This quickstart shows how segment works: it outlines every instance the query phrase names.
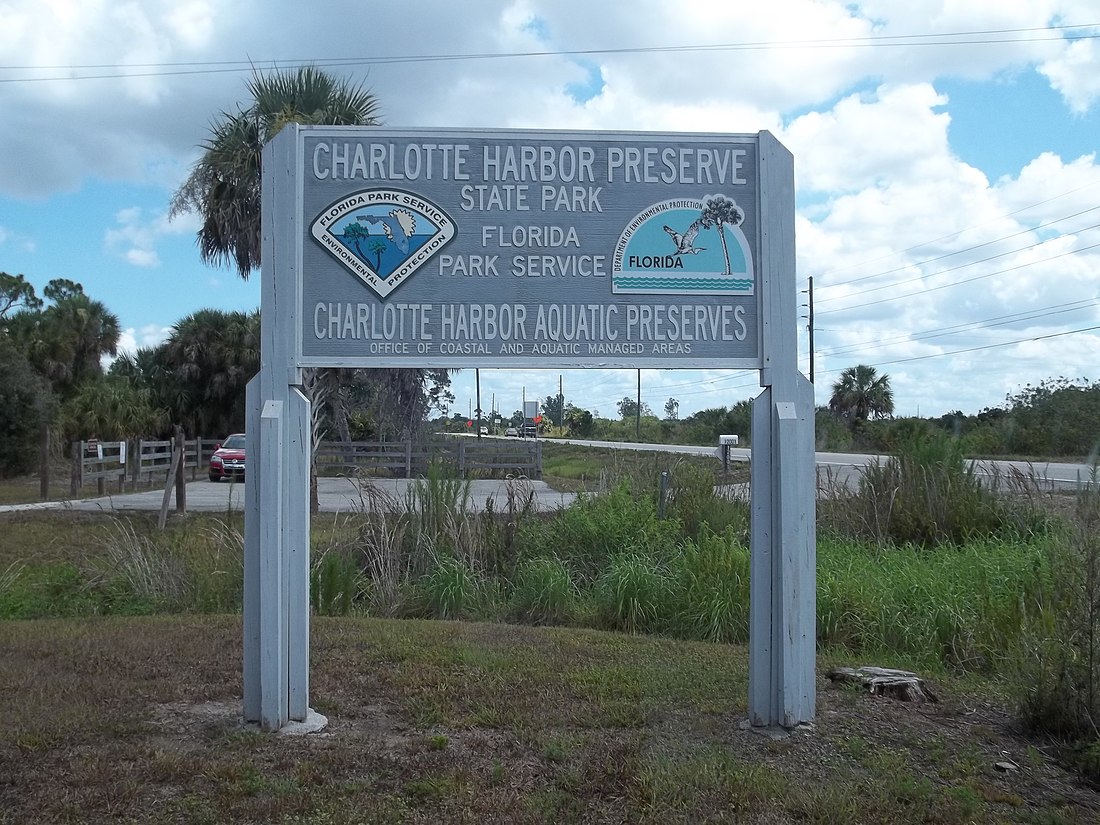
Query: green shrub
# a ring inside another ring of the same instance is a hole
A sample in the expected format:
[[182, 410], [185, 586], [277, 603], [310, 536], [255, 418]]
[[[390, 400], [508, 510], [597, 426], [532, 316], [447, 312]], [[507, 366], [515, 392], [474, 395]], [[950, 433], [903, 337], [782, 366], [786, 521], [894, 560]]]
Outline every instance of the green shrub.
[[423, 606], [427, 615], [442, 619], [461, 619], [477, 606], [479, 599], [479, 578], [465, 561], [449, 555], [438, 555], [434, 567], [420, 580], [419, 589], [423, 598]]
[[677, 583], [678, 606], [676, 620], [676, 634], [688, 638], [719, 642], [746, 642], [748, 638], [749, 594], [749, 550], [731, 530], [720, 535], [706, 531], [697, 541], [685, 544], [679, 556], [672, 564], [672, 574]]
[[25, 356], [9, 343], [5, 336], [0, 338], [0, 478], [15, 476], [31, 472], [37, 467], [42, 425], [49, 423], [56, 413], [57, 404], [48, 382], [33, 369]]
[[639, 552], [625, 552], [612, 557], [607, 568], [595, 582], [594, 592], [598, 619], [603, 626], [631, 633], [656, 631], [662, 624], [670, 621], [675, 608], [673, 583], [667, 571], [649, 557]]
[[349, 552], [336, 549], [330, 549], [318, 555], [315, 559], [310, 572], [310, 601], [316, 615], [333, 616], [342, 616], [350, 613], [355, 603], [364, 590], [364, 576], [358, 560]]
[[525, 557], [555, 557], [567, 564], [581, 584], [589, 583], [607, 567], [612, 557], [632, 549], [657, 557], [668, 557], [682, 541], [678, 524], [672, 520], [658, 521], [653, 489], [642, 493], [625, 482], [621, 482], [606, 494], [584, 496], [546, 522], [530, 522], [523, 532], [521, 543]]
[[523, 620], [541, 624], [565, 624], [572, 615], [577, 593], [569, 569], [565, 563], [556, 558], [536, 558], [524, 561], [516, 569], [511, 602], [513, 613]]
[[1100, 720], [1100, 488], [1094, 471], [1093, 479], [1079, 490], [1071, 527], [1063, 541], [1049, 543], [1050, 584], [1042, 598], [1045, 610], [1029, 628], [1020, 649], [1018, 684], [1023, 688], [1020, 702], [1022, 719], [1030, 729], [1086, 743], [1094, 755], [1097, 725]]

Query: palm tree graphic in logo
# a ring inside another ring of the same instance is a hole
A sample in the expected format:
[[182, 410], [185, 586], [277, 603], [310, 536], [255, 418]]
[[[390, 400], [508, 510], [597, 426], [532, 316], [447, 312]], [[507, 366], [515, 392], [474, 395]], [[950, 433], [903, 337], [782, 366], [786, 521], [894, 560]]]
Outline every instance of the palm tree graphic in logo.
[[725, 229], [726, 225], [737, 227], [744, 221], [744, 212], [733, 199], [717, 194], [706, 198], [701, 213], [700, 220], [704, 228], [717, 227], [723, 250], [725, 265], [724, 275], [728, 276], [732, 274], [729, 252]]
[[676, 247], [675, 256], [695, 255], [705, 251], [706, 247], [695, 247], [694, 242], [701, 229], [717, 228], [723, 251], [725, 263], [724, 276], [733, 275], [726, 235], [725, 226], [738, 227], [744, 220], [744, 212], [732, 199], [721, 195], [712, 195], [705, 199], [699, 217], [682, 233], [665, 224], [662, 228], [671, 238]]
[[627, 223], [616, 245], [612, 263], [612, 290], [617, 293], [667, 294], [711, 294], [752, 295], [754, 284], [752, 249], [743, 229], [747, 220], [746, 211], [727, 195], [714, 193], [697, 198], [684, 197], [672, 198], [649, 205]]

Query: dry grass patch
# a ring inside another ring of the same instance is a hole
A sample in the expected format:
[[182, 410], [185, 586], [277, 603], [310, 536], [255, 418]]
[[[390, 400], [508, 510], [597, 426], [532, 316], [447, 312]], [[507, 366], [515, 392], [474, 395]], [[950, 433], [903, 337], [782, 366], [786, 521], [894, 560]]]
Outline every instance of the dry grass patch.
[[[1058, 769], [1034, 743], [1012, 734], [1004, 707], [975, 697], [984, 687], [947, 681], [936, 686], [948, 702], [918, 708], [820, 684], [817, 729], [778, 740], [740, 730], [747, 679], [744, 648], [588, 631], [444, 622], [330, 618], [313, 621], [312, 703], [332, 721], [325, 733], [305, 738], [278, 737], [253, 730], [240, 723], [240, 626], [238, 617], [207, 616], [0, 623], [0, 712], [8, 723], [0, 732], [0, 822], [219, 822], [312, 823], [349, 822], [900, 822], [1093, 822], [1100, 816], [1100, 797]], [[993, 767], [1007, 756], [1021, 767], [1009, 777]]]

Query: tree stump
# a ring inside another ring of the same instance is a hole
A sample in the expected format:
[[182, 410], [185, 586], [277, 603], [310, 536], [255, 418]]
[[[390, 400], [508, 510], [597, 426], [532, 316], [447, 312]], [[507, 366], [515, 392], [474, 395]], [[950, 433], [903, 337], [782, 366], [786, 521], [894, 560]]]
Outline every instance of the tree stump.
[[938, 699], [917, 674], [906, 671], [869, 666], [857, 668], [838, 667], [829, 671], [826, 676], [833, 682], [857, 684], [866, 689], [873, 695], [883, 696], [909, 702], [937, 702]]

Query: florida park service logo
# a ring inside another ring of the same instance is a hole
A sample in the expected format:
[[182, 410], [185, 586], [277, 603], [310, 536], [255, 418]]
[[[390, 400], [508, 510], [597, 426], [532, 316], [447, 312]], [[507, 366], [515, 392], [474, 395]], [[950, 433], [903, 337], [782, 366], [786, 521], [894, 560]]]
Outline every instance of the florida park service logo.
[[722, 195], [711, 195], [702, 199], [684, 198], [661, 201], [642, 211], [630, 221], [617, 242], [612, 263], [612, 292], [623, 294], [716, 294], [751, 296], [754, 289], [754, 269], [750, 247], [740, 227], [745, 217], [744, 210], [732, 199]]
[[384, 299], [453, 239], [456, 233], [455, 223], [441, 207], [416, 194], [394, 189], [372, 189], [353, 193], [325, 209], [311, 224], [311, 235], [342, 264]]

